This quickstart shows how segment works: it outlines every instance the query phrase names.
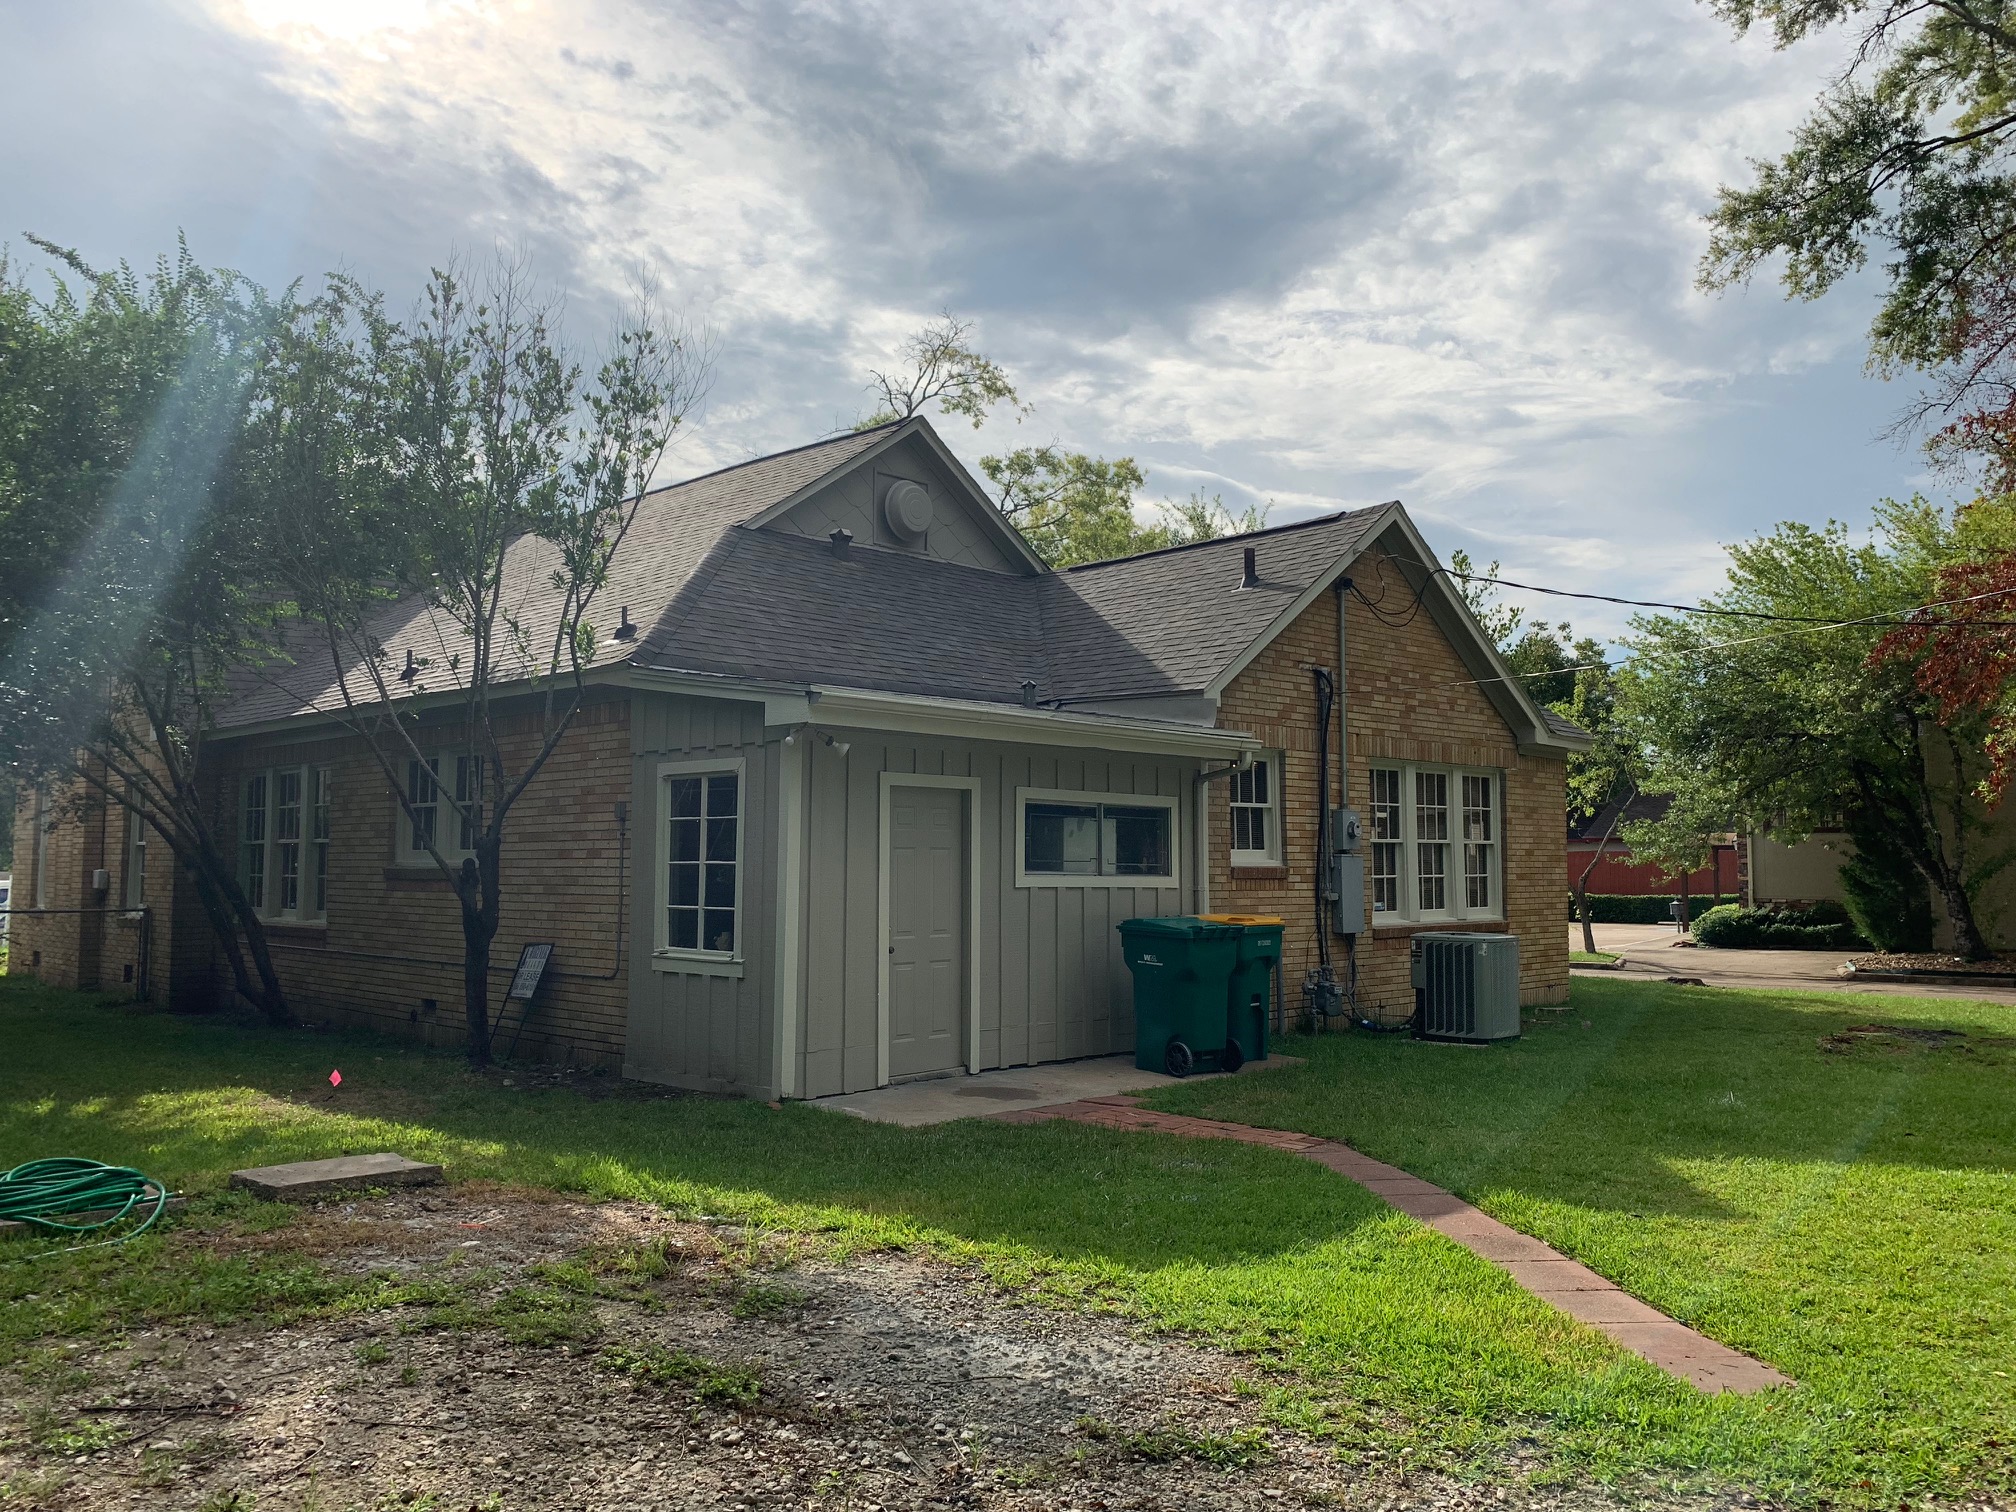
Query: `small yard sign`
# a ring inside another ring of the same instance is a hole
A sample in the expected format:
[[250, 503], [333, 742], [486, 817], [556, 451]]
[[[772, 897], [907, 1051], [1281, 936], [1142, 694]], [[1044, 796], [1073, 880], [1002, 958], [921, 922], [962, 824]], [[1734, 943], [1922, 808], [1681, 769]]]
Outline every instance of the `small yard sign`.
[[554, 947], [552, 943], [528, 943], [523, 948], [506, 998], [529, 1002], [536, 993], [542, 976]]

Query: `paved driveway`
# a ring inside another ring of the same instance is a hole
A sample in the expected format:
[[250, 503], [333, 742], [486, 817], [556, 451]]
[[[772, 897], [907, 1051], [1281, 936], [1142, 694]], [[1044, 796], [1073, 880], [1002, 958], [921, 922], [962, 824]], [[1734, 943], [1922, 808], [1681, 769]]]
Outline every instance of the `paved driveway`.
[[[1794, 988], [1895, 995], [1960, 997], [2016, 1005], [2016, 991], [2003, 986], [1972, 986], [1843, 980], [1837, 973], [1853, 952], [1835, 951], [1709, 949], [1683, 943], [1687, 938], [1668, 925], [1596, 924], [1593, 928], [1597, 950], [1621, 956], [1624, 964], [1615, 974], [1643, 979], [1674, 975], [1698, 977], [1710, 985], [1775, 990]], [[1580, 925], [1569, 925], [1570, 950], [1582, 949]]]

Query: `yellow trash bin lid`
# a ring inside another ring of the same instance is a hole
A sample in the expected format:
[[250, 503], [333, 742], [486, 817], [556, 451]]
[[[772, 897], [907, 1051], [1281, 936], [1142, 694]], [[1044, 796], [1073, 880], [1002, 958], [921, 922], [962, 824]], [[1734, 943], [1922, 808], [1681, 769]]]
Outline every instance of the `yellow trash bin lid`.
[[1285, 920], [1278, 916], [1270, 916], [1236, 913], [1197, 914], [1200, 919], [1215, 923], [1239, 925], [1262, 925], [1285, 926]]

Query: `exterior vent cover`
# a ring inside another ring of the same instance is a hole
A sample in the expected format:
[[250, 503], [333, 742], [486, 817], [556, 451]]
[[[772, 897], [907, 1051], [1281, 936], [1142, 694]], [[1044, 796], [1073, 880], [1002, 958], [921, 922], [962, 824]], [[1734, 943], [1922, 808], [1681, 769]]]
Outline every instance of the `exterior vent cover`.
[[921, 541], [927, 533], [932, 520], [932, 506], [929, 494], [921, 485], [909, 480], [897, 480], [890, 485], [883, 499], [884, 520], [891, 532], [901, 541], [911, 543]]
[[1422, 933], [1411, 940], [1411, 965], [1416, 1007], [1414, 1035], [1421, 1039], [1480, 1042], [1514, 1039], [1520, 1037], [1518, 943], [1517, 936], [1476, 933]]

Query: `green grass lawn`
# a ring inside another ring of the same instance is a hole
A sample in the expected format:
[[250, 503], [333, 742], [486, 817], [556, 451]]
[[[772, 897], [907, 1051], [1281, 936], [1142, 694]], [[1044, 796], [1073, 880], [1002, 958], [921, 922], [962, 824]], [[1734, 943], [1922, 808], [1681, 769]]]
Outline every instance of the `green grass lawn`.
[[[156, 1015], [0, 979], [0, 1165], [58, 1152], [138, 1165], [196, 1193], [216, 1191], [232, 1167], [382, 1148], [447, 1162], [450, 1173], [637, 1198], [821, 1235], [832, 1244], [929, 1246], [982, 1264], [1024, 1294], [1101, 1307], [1246, 1351], [1276, 1410], [1365, 1456], [1399, 1453], [1487, 1473], [1512, 1448], [1549, 1473], [1732, 1483], [1775, 1494], [1893, 1507], [1900, 1497], [2010, 1485], [2012, 1320], [2015, 1193], [2009, 1050], [1866, 1046], [1826, 1055], [1817, 1039], [1868, 1019], [2011, 1033], [2008, 1013], [1962, 1002], [1721, 993], [1605, 981], [1576, 983], [1576, 1011], [1511, 1046], [1469, 1051], [1345, 1036], [1291, 1042], [1308, 1068], [1171, 1089], [1164, 1105], [1344, 1137], [1458, 1189], [1700, 1326], [1789, 1370], [1801, 1387], [1745, 1399], [1705, 1398], [1522, 1293], [1498, 1271], [1310, 1162], [1261, 1149], [1059, 1125], [973, 1122], [908, 1131], [796, 1105], [511, 1089], [444, 1056], [381, 1039]], [[155, 1277], [180, 1254], [173, 1235], [91, 1255], [0, 1268], [0, 1349], [131, 1322], [169, 1305]], [[204, 1262], [206, 1307], [317, 1296], [297, 1272], [261, 1277], [254, 1259]], [[186, 1226], [229, 1208], [198, 1202]]]
[[1609, 965], [1620, 959], [1619, 955], [1599, 951], [1591, 952], [1571, 950], [1569, 960], [1571, 965]]
[[[1646, 1439], [1713, 1465], [1769, 1460], [1831, 1494], [2011, 1484], [2016, 1438], [2016, 1008], [1960, 1000], [1692, 989], [1578, 978], [1569, 1012], [1529, 1014], [1523, 1040], [1482, 1049], [1340, 1034], [1291, 1044], [1309, 1063], [1287, 1072], [1168, 1088], [1150, 1100], [1165, 1109], [1338, 1138], [1458, 1192], [1505, 1221], [1570, 1253], [1677, 1318], [1787, 1371], [1801, 1386], [1706, 1413], [1673, 1413], [1645, 1423]], [[1872, 1024], [1917, 1031], [1960, 1030], [1968, 1037], [1847, 1033]]]

